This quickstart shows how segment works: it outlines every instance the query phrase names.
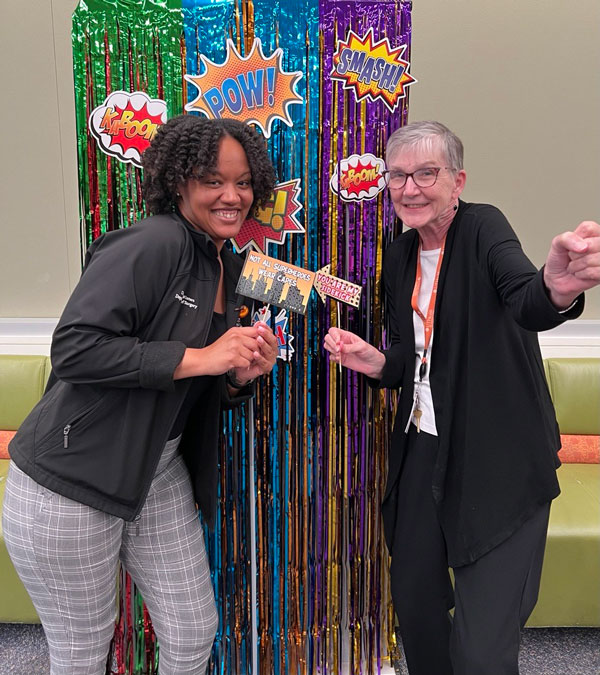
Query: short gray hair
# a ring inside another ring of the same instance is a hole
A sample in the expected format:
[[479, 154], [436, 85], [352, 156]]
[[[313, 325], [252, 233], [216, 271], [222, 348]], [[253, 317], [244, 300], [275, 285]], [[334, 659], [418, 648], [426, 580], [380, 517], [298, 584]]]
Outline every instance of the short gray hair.
[[449, 167], [456, 171], [463, 170], [463, 145], [461, 140], [443, 124], [435, 121], [417, 121], [395, 130], [388, 139], [386, 146], [386, 161], [389, 162], [394, 155], [401, 149], [405, 147], [413, 147], [426, 144], [437, 138], [446, 157]]

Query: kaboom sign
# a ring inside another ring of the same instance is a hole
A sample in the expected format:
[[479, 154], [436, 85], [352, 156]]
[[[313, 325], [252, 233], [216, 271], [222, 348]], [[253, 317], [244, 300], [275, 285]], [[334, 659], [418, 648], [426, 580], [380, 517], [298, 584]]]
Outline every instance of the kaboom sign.
[[385, 168], [385, 163], [383, 159], [376, 157], [369, 152], [362, 155], [354, 154], [349, 157], [339, 161], [330, 180], [330, 188], [345, 201], [356, 201], [369, 200], [375, 198], [379, 192], [385, 188], [385, 180], [383, 172]]
[[271, 127], [274, 120], [279, 119], [289, 126], [293, 126], [287, 110], [289, 106], [296, 103], [303, 103], [303, 98], [297, 93], [295, 86], [302, 76], [301, 72], [284, 72], [281, 65], [282, 49], [278, 47], [268, 59], [263, 53], [261, 41], [256, 38], [248, 57], [241, 57], [231, 40], [227, 40], [227, 55], [224, 63], [216, 64], [203, 55], [199, 56], [206, 71], [201, 75], [184, 75], [186, 79], [198, 89], [198, 96], [184, 107], [188, 111], [198, 111], [210, 118], [223, 118], [236, 119], [259, 126], [267, 138], [271, 135]]
[[103, 103], [91, 112], [88, 122], [89, 128], [104, 153], [115, 157], [125, 163], [129, 162], [141, 168], [141, 156], [154, 137], [159, 126], [167, 121], [167, 103], [161, 99], [151, 99], [145, 92], [135, 92], [115, 91], [110, 94]]

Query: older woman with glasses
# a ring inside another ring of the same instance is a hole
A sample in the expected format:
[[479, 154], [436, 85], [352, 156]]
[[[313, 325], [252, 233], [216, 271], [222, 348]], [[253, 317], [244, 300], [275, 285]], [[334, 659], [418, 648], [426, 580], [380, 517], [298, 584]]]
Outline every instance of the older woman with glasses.
[[[582, 314], [583, 292], [600, 282], [600, 225], [589, 221], [553, 239], [545, 266], [539, 272], [524, 254], [518, 239], [503, 214], [493, 206], [460, 201], [466, 178], [461, 140], [438, 122], [416, 122], [391, 134], [386, 149], [388, 189], [397, 215], [408, 228], [386, 251], [383, 273], [390, 346], [383, 353], [353, 333], [332, 327], [325, 339], [325, 347], [337, 362], [369, 377], [374, 386], [401, 389], [390, 450], [388, 480], [382, 508], [387, 542], [391, 556], [391, 589], [410, 675], [510, 675], [518, 673], [519, 635], [537, 600], [551, 499], [560, 493], [556, 475], [560, 443], [556, 419], [545, 379], [536, 331], [549, 329]], [[455, 588], [451, 583], [448, 567], [454, 570]]]

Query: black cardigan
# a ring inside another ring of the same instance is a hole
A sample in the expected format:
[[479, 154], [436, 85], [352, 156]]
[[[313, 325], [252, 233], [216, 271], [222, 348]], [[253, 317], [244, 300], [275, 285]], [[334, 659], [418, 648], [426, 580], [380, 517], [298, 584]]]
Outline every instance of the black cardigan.
[[[569, 312], [560, 314], [550, 302], [543, 284], [543, 270], [537, 271], [523, 252], [517, 237], [502, 213], [491, 205], [461, 203], [447, 236], [445, 254], [441, 269], [434, 325], [433, 358], [430, 379], [439, 439], [439, 450], [431, 487], [447, 543], [449, 564], [454, 567], [472, 562], [509, 537], [538, 507], [560, 494], [556, 474], [560, 444], [557, 424], [545, 377], [536, 331], [547, 330], [579, 315], [583, 309], [583, 295]], [[408, 230], [397, 238], [386, 251], [383, 273], [390, 346], [379, 387], [402, 388], [390, 449], [388, 481], [383, 507], [386, 536], [391, 550], [395, 516], [395, 490], [406, 442], [405, 429], [412, 404], [415, 351], [411, 296], [415, 278], [418, 237], [416, 230]]]

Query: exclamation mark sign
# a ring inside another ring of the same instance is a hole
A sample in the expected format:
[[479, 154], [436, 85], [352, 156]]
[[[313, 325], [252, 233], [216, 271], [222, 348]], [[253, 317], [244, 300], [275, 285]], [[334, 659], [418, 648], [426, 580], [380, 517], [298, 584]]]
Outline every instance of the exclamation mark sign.
[[273, 208], [273, 213], [270, 225], [274, 231], [278, 232], [282, 230], [284, 226], [284, 219], [287, 208], [288, 193], [284, 190], [277, 190], [275, 193], [275, 198]]
[[267, 81], [267, 98], [268, 104], [272, 107], [275, 101], [274, 93], [275, 89], [276, 73], [276, 67], [266, 67]]
[[393, 93], [396, 89], [401, 78], [405, 71], [405, 68], [400, 64], [397, 71], [393, 77], [392, 82], [388, 90]]

